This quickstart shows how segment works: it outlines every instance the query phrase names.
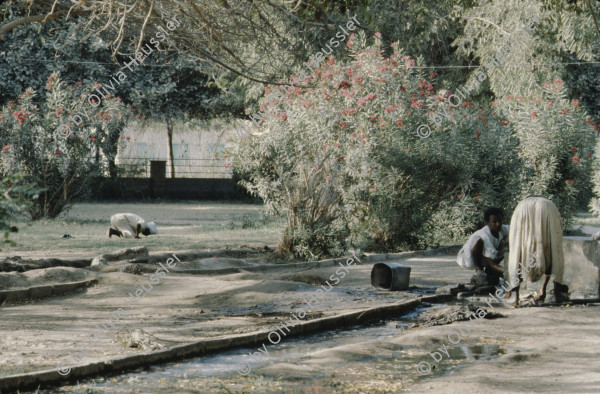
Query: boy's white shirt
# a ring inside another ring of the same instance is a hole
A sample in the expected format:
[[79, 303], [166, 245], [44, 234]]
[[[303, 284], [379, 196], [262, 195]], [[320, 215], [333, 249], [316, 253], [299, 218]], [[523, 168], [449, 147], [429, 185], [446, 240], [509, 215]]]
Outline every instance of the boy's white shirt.
[[498, 248], [502, 240], [508, 238], [510, 227], [509, 225], [502, 225], [498, 238], [493, 236], [489, 228], [486, 224], [484, 227], [472, 234], [468, 240], [458, 253], [457, 260], [458, 265], [464, 268], [471, 269], [475, 269], [475, 264], [472, 256], [471, 251], [476, 242], [480, 239], [484, 242], [483, 256], [493, 259], [497, 258], [499, 253]]

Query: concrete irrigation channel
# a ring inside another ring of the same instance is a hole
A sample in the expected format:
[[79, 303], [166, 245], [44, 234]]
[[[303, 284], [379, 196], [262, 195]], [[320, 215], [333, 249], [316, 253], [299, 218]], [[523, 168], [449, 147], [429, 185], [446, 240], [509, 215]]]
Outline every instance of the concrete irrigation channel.
[[[557, 343], [565, 342], [560, 332], [577, 331], [598, 323], [598, 319], [588, 313], [597, 307], [575, 305], [558, 307], [507, 309], [498, 304], [486, 304], [486, 298], [474, 297], [456, 301], [452, 294], [433, 294], [437, 289], [467, 282], [471, 272], [457, 268], [454, 259], [456, 248], [414, 253], [359, 257], [361, 261], [348, 268], [349, 273], [308, 309], [305, 302], [330, 279], [346, 258], [268, 268], [246, 258], [217, 261], [223, 256], [188, 260], [181, 254], [179, 263], [135, 304], [98, 344], [86, 343], [89, 334], [143, 285], [161, 262], [149, 262], [146, 275], [101, 270], [93, 273], [97, 284], [87, 288], [86, 293], [77, 292], [30, 303], [4, 305], [0, 333], [11, 342], [3, 345], [0, 353], [12, 355], [10, 361], [2, 360], [0, 387], [1, 392], [62, 386], [60, 392], [77, 390], [74, 384], [88, 378], [83, 387], [94, 386], [103, 392], [136, 392], [169, 391], [173, 392], [286, 391], [313, 385], [322, 391], [392, 391], [440, 382], [480, 365], [476, 360], [517, 367], [531, 358], [542, 362], [536, 372], [549, 367], [545, 354], [527, 348], [523, 343], [534, 328], [547, 334]], [[410, 287], [407, 291], [393, 292], [374, 289], [370, 284], [369, 276], [373, 262], [398, 261], [412, 268]], [[428, 353], [439, 359], [436, 348], [448, 344], [448, 330], [465, 326], [459, 311], [466, 305], [484, 308], [492, 319], [479, 320], [436, 364]], [[307, 316], [281, 332], [281, 342], [268, 334], [285, 324], [304, 307]], [[68, 356], [85, 345], [87, 353], [76, 364]], [[147, 340], [132, 347], [131, 334], [145, 335]], [[68, 364], [71, 368], [68, 376], [59, 375], [55, 366]], [[425, 361], [433, 366], [429, 374], [421, 374], [417, 367]], [[472, 387], [473, 382], [456, 382], [456, 388]], [[547, 320], [553, 320], [563, 331], [550, 329]], [[497, 387], [489, 383], [479, 383], [483, 391]], [[269, 357], [260, 357], [259, 347], [269, 352]], [[28, 330], [18, 330], [18, 318]], [[26, 346], [36, 350], [18, 354]], [[241, 365], [247, 365], [251, 371], [239, 371]], [[207, 274], [202, 268], [216, 266]]]

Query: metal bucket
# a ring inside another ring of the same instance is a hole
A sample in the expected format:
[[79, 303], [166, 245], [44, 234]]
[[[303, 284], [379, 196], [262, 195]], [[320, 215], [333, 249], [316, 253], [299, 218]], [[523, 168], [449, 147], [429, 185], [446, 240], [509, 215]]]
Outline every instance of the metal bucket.
[[371, 283], [374, 287], [392, 291], [399, 290], [407, 290], [409, 286], [409, 282], [411, 267], [405, 266], [397, 263], [387, 262], [374, 264], [371, 273]]

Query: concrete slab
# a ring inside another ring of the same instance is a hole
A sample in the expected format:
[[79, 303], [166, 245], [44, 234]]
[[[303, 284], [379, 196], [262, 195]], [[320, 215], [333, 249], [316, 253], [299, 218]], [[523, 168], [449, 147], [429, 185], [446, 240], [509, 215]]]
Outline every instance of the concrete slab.
[[563, 241], [563, 246], [565, 261], [564, 281], [576, 295], [591, 295], [600, 296], [600, 242], [583, 237], [565, 237]]

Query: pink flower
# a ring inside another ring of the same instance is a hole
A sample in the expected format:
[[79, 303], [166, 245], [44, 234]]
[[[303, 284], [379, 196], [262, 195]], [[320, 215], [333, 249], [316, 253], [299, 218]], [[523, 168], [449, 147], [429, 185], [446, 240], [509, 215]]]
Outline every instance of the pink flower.
[[579, 158], [578, 156], [574, 156], [572, 160], [573, 160], [573, 162], [577, 163], [579, 162]]
[[341, 111], [342, 115], [351, 115], [357, 112], [357, 108], [346, 108]]
[[387, 106], [384, 110], [385, 113], [388, 113], [393, 111], [394, 109], [394, 105], [391, 105]]
[[360, 98], [357, 100], [357, 104], [360, 106], [364, 106], [366, 102], [364, 98]]
[[343, 89], [350, 88], [352, 86], [349, 81], [345, 80], [343, 80], [339, 85], [338, 87]]
[[354, 34], [351, 34], [346, 45], [349, 49], [350, 48], [352, 47], [355, 36]]
[[2, 151], [6, 151], [9, 150], [10, 146], [10, 144], [5, 145], [2, 149]]
[[376, 188], [371, 188], [369, 189], [370, 193], [374, 193], [376, 190]]
[[59, 150], [58, 150], [54, 153], [58, 156], [59, 156], [63, 153]]
[[280, 117], [282, 121], [286, 121], [288, 118], [288, 117], [286, 113], [282, 113], [280, 116]]
[[572, 153], [576, 153], [577, 149], [577, 147], [571, 147], [571, 151]]
[[380, 38], [381, 37], [381, 33], [380, 32], [376, 32], [374, 35], [375, 37]]

